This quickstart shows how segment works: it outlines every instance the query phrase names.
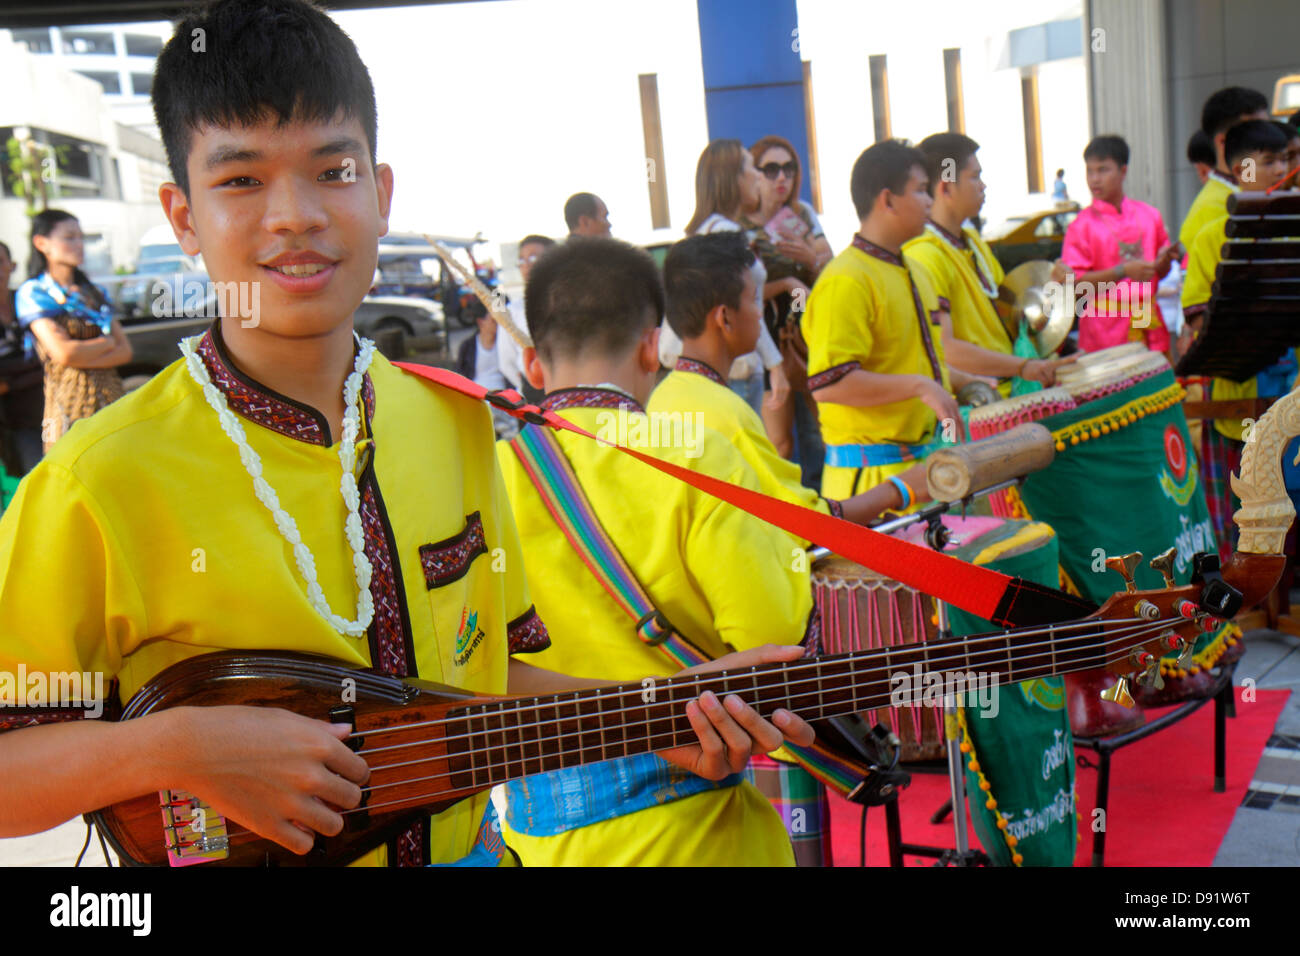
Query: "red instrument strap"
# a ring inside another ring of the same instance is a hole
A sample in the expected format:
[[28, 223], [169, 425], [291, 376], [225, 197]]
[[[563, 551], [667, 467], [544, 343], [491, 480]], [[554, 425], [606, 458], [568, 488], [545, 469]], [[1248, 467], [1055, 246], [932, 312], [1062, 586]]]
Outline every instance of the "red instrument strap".
[[[889, 578], [994, 623], [1011, 623], [1017, 619], [1012, 612], [1019, 594], [1031, 585], [1009, 576], [873, 530], [857, 524], [777, 499], [666, 461], [625, 446], [613, 444], [622, 451], [655, 468], [731, 504], [803, 539], [809, 540]], [[394, 366], [473, 398], [486, 401], [522, 420], [550, 425], [610, 445], [552, 412], [524, 403], [518, 393], [508, 389], [492, 393], [521, 405], [510, 409], [489, 399], [489, 390], [449, 370], [398, 361]]]

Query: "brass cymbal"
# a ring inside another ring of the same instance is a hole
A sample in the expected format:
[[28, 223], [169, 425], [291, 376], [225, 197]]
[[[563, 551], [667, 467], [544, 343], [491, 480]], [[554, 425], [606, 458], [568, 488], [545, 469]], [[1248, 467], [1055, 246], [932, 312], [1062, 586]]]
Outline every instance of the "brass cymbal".
[[1067, 308], [1062, 294], [1050, 295], [1044, 290], [1052, 280], [1052, 263], [1046, 260], [1030, 260], [1014, 268], [1004, 278], [1003, 287], [1014, 296], [1014, 302], [1008, 310], [1004, 320], [1013, 339], [1018, 335], [1020, 322], [1027, 324], [1031, 340], [1042, 358], [1055, 353], [1068, 335], [1073, 323], [1072, 310]]

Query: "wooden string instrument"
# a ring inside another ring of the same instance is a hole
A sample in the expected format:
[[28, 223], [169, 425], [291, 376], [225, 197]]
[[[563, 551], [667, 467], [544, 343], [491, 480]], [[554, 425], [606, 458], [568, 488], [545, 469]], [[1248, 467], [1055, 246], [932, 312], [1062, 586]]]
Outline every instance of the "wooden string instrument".
[[[1186, 586], [1115, 594], [1096, 613], [1078, 622], [1010, 630], [957, 640], [890, 647], [733, 671], [669, 678], [542, 697], [486, 697], [416, 681], [404, 681], [305, 655], [224, 652], [187, 659], [160, 673], [131, 699], [121, 717], [127, 720], [173, 706], [257, 705], [286, 708], [313, 718], [351, 721], [356, 729], [348, 742], [372, 767], [362, 806], [345, 812], [345, 828], [337, 837], [318, 837], [316, 849], [302, 858], [214, 814], [196, 795], [170, 790], [126, 800], [92, 815], [124, 861], [141, 864], [340, 864], [381, 844], [419, 818], [516, 777], [688, 744], [695, 739], [685, 715], [685, 703], [706, 690], [738, 694], [765, 716], [785, 707], [812, 721], [889, 706], [898, 672], [947, 675], [974, 671], [999, 684], [1103, 667], [1113, 673], [1158, 681], [1160, 656], [1176, 648], [1190, 655], [1197, 632], [1272, 591], [1284, 567], [1283, 543], [1294, 514], [1281, 477], [1280, 456], [1288, 440], [1300, 433], [1300, 393], [1294, 392], [1277, 403], [1260, 422], [1232, 485], [1244, 504], [1235, 517], [1241, 529], [1240, 548], [1223, 569]], [[355, 679], [355, 703], [339, 709], [344, 678]]]

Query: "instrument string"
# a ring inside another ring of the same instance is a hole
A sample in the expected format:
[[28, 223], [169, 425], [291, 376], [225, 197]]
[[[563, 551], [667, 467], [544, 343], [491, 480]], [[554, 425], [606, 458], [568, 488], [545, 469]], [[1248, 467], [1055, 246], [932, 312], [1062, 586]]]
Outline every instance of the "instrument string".
[[[570, 738], [598, 733], [597, 729], [580, 729], [564, 732], [552, 736], [517, 742], [516, 746], [525, 747], [530, 745], [539, 747], [539, 754], [534, 758], [505, 756], [504, 761], [475, 766], [471, 769], [452, 770], [442, 774], [369, 786], [361, 789], [366, 792], [459, 774], [464, 775], [490, 774], [498, 770], [508, 771], [511, 765], [524, 765], [527, 760], [556, 759], [568, 756], [580, 756], [594, 749], [599, 745], [591, 745], [565, 748], [561, 747], [552, 753], [540, 753], [540, 745], [547, 742], [560, 742]], [[500, 734], [503, 738], [502, 743], [483, 747], [474, 751], [445, 754], [394, 764], [372, 767], [372, 771], [377, 771], [456, 757], [468, 756], [472, 753], [487, 753], [492, 756], [496, 751], [506, 752], [508, 744], [503, 735], [522, 728], [504, 727], [494, 730], [477, 732], [460, 736], [467, 737], [486, 737], [490, 734]], [[874, 710], [887, 705], [891, 695], [887, 692], [884, 696], [869, 695], [861, 701], [855, 695], [849, 703], [835, 705], [834, 712], [851, 712], [861, 710]], [[1090, 659], [1074, 667], [1060, 669], [1061, 674], [1091, 670], [1118, 662], [1126, 658], [1130, 646], [1112, 658]], [[620, 724], [620, 730], [632, 730], [667, 720], [675, 719], [677, 714], [669, 714], [662, 717], [633, 720]], [[672, 729], [653, 734], [648, 738], [637, 738], [633, 734], [633, 739], [656, 740], [660, 737], [677, 736]], [[417, 740], [400, 746], [413, 747], [433, 741]], [[646, 752], [664, 748], [647, 746]], [[678, 746], [675, 742], [665, 743], [664, 747]], [[627, 742], [626, 732], [620, 744]], [[906, 706], [925, 706], [922, 704], [909, 704]], [[1141, 647], [1140, 642], [1132, 647]], [[445, 738], [434, 738], [439, 742]], [[552, 720], [543, 724], [553, 724]], [[1016, 681], [1004, 681], [1011, 684]], [[813, 708], [804, 708], [805, 712]]]
[[[945, 669], [949, 664], [968, 664], [971, 653], [1006, 655], [1007, 647], [976, 649], [965, 639], [960, 645], [934, 642], [792, 661], [784, 665], [758, 665], [762, 669], [750, 674], [744, 671], [710, 672], [683, 678], [664, 678], [665, 684], [656, 686], [656, 692], [693, 683], [692, 698], [715, 687], [701, 685], [734, 683], [751, 678], [783, 678], [755, 688], [738, 688], [731, 692], [769, 691], [821, 683], [829, 679], [841, 679], [845, 674], [828, 674], [826, 665], [845, 665], [864, 671], [882, 664], [901, 667], [924, 664], [927, 671]], [[671, 700], [648, 704], [642, 702], [643, 687], [637, 684], [614, 686], [567, 695], [555, 695], [537, 703], [535, 698], [522, 698], [512, 706], [507, 705], [511, 698], [497, 698], [481, 704], [469, 704], [436, 720], [423, 721], [370, 731], [358, 731], [356, 735], [366, 739], [483, 716], [509, 717], [531, 713], [539, 718], [538, 722], [512, 724], [513, 729], [523, 729], [553, 722], [555, 707], [619, 701], [632, 695], [636, 702], [632, 708], [604, 709], [587, 717], [621, 713], [650, 706], [672, 706]], [[1025, 667], [1024, 658], [1043, 658], [1047, 652], [1029, 653], [1044, 647], [1077, 660], [1098, 661], [1099, 657], [1077, 658], [1078, 654], [1097, 634], [1083, 633], [1056, 640], [1011, 644], [1009, 654]], [[1109, 622], [1121, 626], [1105, 635], [1106, 642], [1160, 629], [1184, 619], [1176, 618], [1159, 621], [1131, 620]], [[925, 647], [925, 660], [889, 661], [889, 655], [895, 652], [913, 654]], [[365, 748], [359, 752], [372, 753], [411, 746], [405, 743], [387, 747]], [[438, 738], [448, 742], [482, 734], [475, 732], [467, 734], [451, 734]], [[818, 692], [820, 687], [784, 695], [795, 697]], [[493, 708], [478, 714], [469, 713], [473, 707]], [[984, 638], [989, 641], [999, 641], [1006, 635], [998, 634]], [[1063, 646], [1067, 642], [1084, 642], [1073, 647]], [[543, 708], [552, 714], [542, 719]], [[930, 654], [951, 649], [953, 653]], [[1104, 645], [1095, 649], [1104, 655]], [[1091, 663], [1084, 670], [1099, 665]], [[795, 675], [795, 681], [784, 675]], [[576, 712], [571, 719], [580, 719]]]
[[[470, 769], [450, 770], [420, 777], [362, 787], [361, 791], [364, 795], [399, 786], [436, 782], [456, 776], [471, 776], [475, 781], [480, 773], [489, 778], [491, 785], [501, 781], [493, 778], [499, 773], [504, 774], [506, 779], [524, 774], [512, 774], [511, 766], [526, 766], [527, 757], [511, 758], [505, 755], [505, 759]], [[1116, 637], [1131, 638], [1157, 633], [1173, 623], [1186, 623], [1181, 617], [1150, 622], [1137, 620], [1098, 622], [1088, 622], [1086, 628], [1094, 631], [1100, 623], [1122, 625], [1115, 629], [1124, 633], [1117, 634], [1113, 631], [1105, 635], [1108, 644]], [[337, 811], [344, 817], [367, 813], [386, 808], [408, 805], [413, 809], [434, 798], [448, 795], [447, 789], [438, 788], [405, 796], [398, 799]], [[1081, 660], [1077, 666], [1062, 667], [1056, 673], [1061, 675], [1095, 669], [1101, 666], [1108, 667], [1125, 659], [1132, 650], [1142, 647], [1146, 641], [1144, 637], [1107, 656], [1103, 646], [1098, 648], [1102, 653], [1100, 657], [1095, 655]], [[382, 748], [364, 748], [358, 751], [359, 755], [387, 750], [413, 747], [428, 743], [486, 735], [486, 731], [413, 741]], [[671, 730], [642, 738], [647, 745], [644, 753], [676, 746], [676, 731]], [[372, 772], [437, 761], [459, 756], [468, 756], [467, 751], [454, 754], [446, 754], [388, 765], [372, 767]], [[850, 709], [866, 711], [878, 709], [889, 702], [888, 696], [877, 699], [871, 694], [860, 704], [856, 695], [852, 695]], [[544, 758], [552, 760], [572, 756], [581, 757], [594, 748], [581, 746], [580, 742], [578, 747], [563, 748], [554, 753], [541, 754], [533, 760]], [[647, 718], [627, 722], [621, 726], [625, 743], [628, 731], [668, 719], [672, 720], [676, 715], [670, 714], [665, 717]], [[240, 838], [259, 837], [256, 833], [237, 824], [227, 823], [227, 839], [232, 842]], [[546, 741], [560, 741], [594, 731], [580, 729], [545, 738], [520, 743], [524, 746], [532, 744], [539, 746]], [[471, 716], [463, 714], [445, 720], [414, 723], [398, 729], [409, 730], [424, 726], [442, 724]], [[518, 725], [489, 732], [502, 734], [555, 722], [548, 720], [528, 725]], [[526, 706], [502, 711], [502, 713], [537, 711], [543, 706], [552, 706], [567, 702], [558, 700], [551, 704]], [[800, 669], [826, 662], [827, 658], [814, 658], [802, 663], [791, 662], [788, 669]], [[947, 655], [926, 662], [931, 669], [938, 661], [953, 661], [968, 656], [964, 653]], [[1086, 626], [1081, 624], [1039, 629], [1032, 633], [1082, 629]], [[1011, 651], [1015, 653], [1034, 647], [1054, 643], [1050, 641], [1021, 645], [1011, 645]], [[639, 689], [634, 686], [608, 695], [608, 699], [637, 693]], [[494, 746], [486, 747], [479, 751], [492, 754], [496, 751], [506, 752], [505, 743]], [[672, 735], [673, 740], [660, 747], [653, 745], [658, 738]], [[1072, 634], [1066, 640], [1076, 640], [1097, 634]], [[617, 713], [646, 708], [644, 704], [637, 708], [624, 708], [606, 713]], [[986, 636], [990, 640], [1002, 638], [1015, 631]], [[846, 662], [854, 655], [847, 655], [837, 659]], [[796, 683], [802, 683], [817, 680], [815, 676]], [[359, 733], [362, 737], [378, 735], [370, 733]], [[781, 670], [775, 669], [768, 674], [780, 674]], [[742, 672], [734, 672], [729, 676], [736, 677]], [[1015, 683], [1009, 679], [998, 683]], [[902, 645], [899, 647], [915, 647], [919, 645]], [[925, 706], [910, 703], [906, 706]], [[579, 719], [576, 713], [572, 719]]]

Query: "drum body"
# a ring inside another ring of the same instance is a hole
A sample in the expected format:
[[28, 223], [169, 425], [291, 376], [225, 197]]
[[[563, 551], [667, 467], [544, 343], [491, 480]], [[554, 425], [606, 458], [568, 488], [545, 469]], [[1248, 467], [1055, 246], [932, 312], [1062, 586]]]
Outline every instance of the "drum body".
[[[814, 594], [822, 619], [824, 652], [834, 653], [899, 646], [936, 639], [937, 623], [933, 599], [846, 559], [832, 556], [815, 562], [812, 572]], [[1052, 530], [1040, 523], [987, 517], [943, 516], [943, 522], [951, 536], [946, 552], [959, 559], [996, 569], [1001, 562], [1014, 561], [1053, 545]], [[900, 758], [907, 762], [941, 759], [945, 752], [942, 707], [920, 702], [897, 707], [883, 706], [862, 714], [869, 723], [880, 723], [892, 730], [900, 740]], [[924, 525], [916, 524], [898, 536], [923, 546]], [[958, 636], [976, 631], [953, 627]]]
[[[1076, 401], [1076, 407], [1039, 420], [1056, 439], [1057, 456], [1051, 466], [1028, 477], [1019, 494], [1027, 515], [1050, 524], [1059, 535], [1062, 575], [1081, 595], [1099, 604], [1125, 585], [1120, 575], [1104, 567], [1106, 558], [1137, 551], [1145, 556], [1134, 573], [1138, 589], [1165, 588], [1164, 578], [1147, 563], [1156, 554], [1174, 547], [1173, 575], [1177, 586], [1190, 582], [1192, 554], [1217, 548], [1181, 404], [1183, 393], [1165, 359], [1157, 353], [1145, 352], [1094, 363], [1082, 374], [1066, 380], [1064, 387]], [[1171, 654], [1161, 667], [1166, 686], [1159, 692], [1134, 688], [1135, 698], [1147, 705], [1170, 703], [1204, 694], [1212, 680], [1207, 673], [1236, 641], [1230, 624], [1198, 640], [1195, 669], [1180, 673]], [[1117, 732], [1138, 721], [1134, 714], [1097, 701], [1094, 694], [1112, 680], [1071, 678], [1071, 684], [1088, 698], [1071, 702], [1071, 711], [1086, 723], [1074, 727], [1077, 735], [1094, 736]]]

